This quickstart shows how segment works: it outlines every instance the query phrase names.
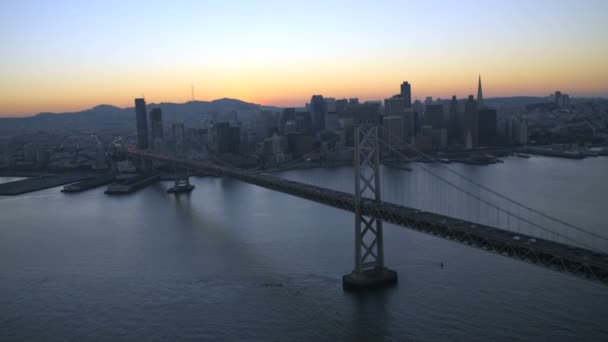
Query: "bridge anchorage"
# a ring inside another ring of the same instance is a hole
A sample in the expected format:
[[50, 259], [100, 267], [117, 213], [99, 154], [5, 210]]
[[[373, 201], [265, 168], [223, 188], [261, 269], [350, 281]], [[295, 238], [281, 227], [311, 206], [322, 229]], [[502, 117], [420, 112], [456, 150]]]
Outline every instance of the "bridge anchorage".
[[372, 198], [376, 202], [381, 202], [381, 187], [379, 169], [378, 117], [361, 117], [357, 118], [354, 137], [355, 153], [354, 160], [355, 184], [354, 201], [355, 223], [355, 266], [352, 272], [343, 276], [343, 288], [348, 291], [390, 286], [396, 284], [398, 280], [397, 272], [385, 267], [384, 262], [383, 227], [381, 219], [363, 214], [362, 201], [364, 197]]

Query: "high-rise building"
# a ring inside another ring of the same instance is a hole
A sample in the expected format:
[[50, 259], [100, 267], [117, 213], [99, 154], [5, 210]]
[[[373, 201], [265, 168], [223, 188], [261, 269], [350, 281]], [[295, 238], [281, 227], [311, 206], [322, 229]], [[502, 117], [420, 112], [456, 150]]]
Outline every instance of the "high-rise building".
[[383, 128], [383, 135], [384, 139], [391, 147], [396, 148], [400, 148], [403, 144], [404, 139], [403, 128], [403, 116], [390, 115], [392, 116], [384, 116], [382, 124]]
[[295, 123], [296, 113], [295, 108], [285, 108], [282, 112], [280, 116], [279, 129], [280, 127], [281, 132], [285, 133], [285, 127], [287, 122], [290, 121], [294, 121]]
[[209, 130], [209, 146], [212, 152], [218, 154], [231, 153], [235, 154], [239, 152], [240, 140], [240, 126], [232, 126], [227, 122], [221, 122], [213, 125]]
[[456, 96], [453, 96], [450, 105], [449, 109], [448, 126], [448, 140], [450, 144], [457, 144], [462, 143], [462, 138], [460, 117], [458, 109], [458, 102]]
[[326, 98], [328, 97], [324, 98], [324, 99], [326, 103], [326, 108], [327, 112], [335, 112], [336, 110], [336, 99], [334, 98]]
[[296, 132], [307, 135], [312, 135], [313, 125], [310, 112], [296, 112], [295, 115]]
[[146, 104], [144, 98], [136, 98], [135, 101], [136, 121], [137, 135], [137, 142], [138, 148], [143, 150], [148, 148], [148, 134], [147, 113]]
[[497, 141], [497, 113], [495, 109], [483, 108], [478, 111], [478, 142], [480, 146], [489, 146], [494, 145]]
[[334, 111], [329, 111], [326, 116], [325, 125], [325, 126], [327, 130], [335, 130], [339, 129], [339, 119], [338, 114]]
[[554, 95], [554, 100], [556, 104], [560, 107], [568, 107], [570, 103], [569, 95], [561, 92], [562, 91], [556, 91]]
[[151, 144], [153, 148], [157, 149], [162, 147], [164, 133], [163, 131], [162, 112], [160, 108], [153, 108], [150, 112], [151, 139]]
[[556, 91], [554, 96], [554, 100], [557, 105], [560, 105], [561, 101], [562, 95], [561, 91]]
[[477, 103], [474, 98], [473, 95], [469, 95], [465, 105], [463, 137], [463, 141], [470, 141], [472, 147], [478, 147], [478, 114]]
[[406, 81], [401, 84], [400, 91], [400, 93], [401, 97], [405, 100], [405, 107], [410, 109], [411, 105], [411, 85]]
[[325, 129], [325, 117], [327, 113], [327, 105], [322, 95], [313, 95], [311, 99], [310, 105], [310, 109], [312, 116], [313, 126], [313, 130], [315, 133], [321, 131]]
[[349, 104], [347, 99], [340, 99], [336, 101], [336, 112], [338, 116], [339, 119], [346, 118], [353, 115], [349, 115]]
[[[404, 140], [408, 138], [407, 132], [408, 130], [408, 126], [411, 126], [411, 123], [408, 124], [406, 116], [407, 103], [406, 99], [400, 96], [394, 96], [384, 100], [385, 113], [385, 117], [392, 117], [390, 118], [399, 117], [402, 125], [401, 129], [399, 131], [399, 139]], [[395, 120], [390, 121], [395, 123]]]
[[477, 100], [478, 106], [479, 108], [483, 108], [484, 105], [483, 100], [483, 96], [481, 78], [479, 74], [478, 85], [478, 91]]
[[434, 129], [440, 129], [444, 128], [444, 115], [443, 104], [427, 104], [425, 111], [425, 121], [426, 125], [430, 125]]
[[399, 96], [395, 96], [385, 99], [384, 102], [385, 112], [383, 113], [387, 116], [402, 116], [405, 111], [407, 107], [407, 101], [403, 97]]

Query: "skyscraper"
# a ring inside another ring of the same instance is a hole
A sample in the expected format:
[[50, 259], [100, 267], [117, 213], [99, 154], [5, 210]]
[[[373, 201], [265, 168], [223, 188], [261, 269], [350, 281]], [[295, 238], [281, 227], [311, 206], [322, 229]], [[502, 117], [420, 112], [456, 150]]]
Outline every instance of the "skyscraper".
[[[384, 116], [382, 124], [383, 126], [383, 132], [384, 139], [391, 147], [395, 148], [399, 148], [403, 146], [403, 120], [402, 116]], [[390, 148], [387, 147], [387, 151], [390, 152]]]
[[481, 108], [484, 106], [483, 99], [482, 87], [481, 78], [479, 74], [478, 85], [477, 103], [479, 108]]
[[284, 133], [285, 131], [285, 127], [288, 121], [295, 121], [295, 117], [296, 113], [295, 108], [284, 108], [280, 116], [279, 127], [280, 131]]
[[[406, 122], [406, 115], [407, 100], [400, 96], [395, 96], [393, 97], [384, 99], [385, 113], [384, 127], [391, 130], [392, 136], [389, 141], [397, 140], [400, 142], [396, 146], [402, 145], [402, 142], [408, 138], [406, 133], [411, 125]], [[402, 126], [398, 129], [393, 126], [398, 123]]]
[[462, 135], [461, 130], [460, 117], [458, 109], [458, 102], [456, 96], [453, 96], [451, 102], [450, 101], [448, 124], [448, 140], [450, 144], [457, 144], [462, 142]]
[[327, 113], [327, 105], [322, 95], [313, 95], [311, 99], [310, 105], [310, 109], [312, 117], [313, 125], [313, 130], [315, 133], [321, 131], [325, 129], [325, 116]]
[[411, 85], [406, 81], [401, 84], [400, 91], [401, 98], [402, 97], [405, 101], [405, 107], [410, 109], [411, 105]]
[[471, 147], [478, 147], [478, 107], [473, 95], [469, 95], [465, 105], [464, 121], [465, 123], [463, 133], [464, 135], [462, 140], [467, 142], [470, 140]]
[[426, 105], [425, 114], [425, 121], [426, 125], [430, 125], [434, 129], [438, 130], [444, 128], [444, 115], [443, 104], [430, 104]]
[[478, 111], [478, 126], [479, 130], [478, 135], [478, 141], [480, 146], [490, 146], [495, 144], [497, 139], [497, 113], [495, 109], [483, 108]]
[[147, 115], [146, 104], [144, 98], [135, 98], [136, 121], [138, 148], [143, 150], [148, 148], [148, 134]]
[[162, 142], [164, 134], [163, 130], [162, 113], [161, 108], [154, 108], [150, 111], [151, 133], [151, 143], [153, 148], [159, 148], [162, 146]]

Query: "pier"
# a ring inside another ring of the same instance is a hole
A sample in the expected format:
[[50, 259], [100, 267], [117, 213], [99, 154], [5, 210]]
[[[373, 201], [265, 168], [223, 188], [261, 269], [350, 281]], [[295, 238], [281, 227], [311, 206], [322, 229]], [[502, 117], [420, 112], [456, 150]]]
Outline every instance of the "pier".
[[94, 174], [86, 173], [72, 173], [68, 174], [63, 174], [47, 175], [24, 179], [7, 183], [0, 184], [0, 195], [4, 195], [13, 196], [59, 186], [80, 181], [94, 177]]
[[154, 173], [148, 173], [125, 180], [118, 183], [111, 184], [106, 188], [105, 194], [112, 195], [116, 195], [127, 194], [132, 193], [160, 180], [161, 173], [156, 172]]

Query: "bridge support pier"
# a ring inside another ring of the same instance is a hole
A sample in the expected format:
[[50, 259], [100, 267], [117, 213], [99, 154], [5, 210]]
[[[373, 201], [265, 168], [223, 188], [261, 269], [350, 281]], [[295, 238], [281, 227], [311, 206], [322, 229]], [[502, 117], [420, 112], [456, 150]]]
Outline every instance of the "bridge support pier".
[[[190, 193], [195, 187], [194, 185], [190, 184], [188, 171], [186, 170], [185, 174], [180, 175], [176, 178], [174, 182], [174, 186], [168, 189], [167, 192], [176, 194], [183, 193]], [[174, 167], [174, 171], [178, 168]]]
[[351, 273], [343, 276], [343, 289], [348, 290], [358, 290], [390, 286], [396, 284], [398, 279], [396, 272], [385, 267], [384, 262], [383, 233], [382, 221], [377, 219], [362, 211], [361, 202], [366, 195], [377, 201], [381, 200], [379, 165], [378, 117], [371, 117], [364, 119], [359, 118], [356, 123], [354, 136], [355, 140], [355, 154], [354, 158], [355, 176], [355, 193], [354, 197], [355, 215], [355, 268]]

